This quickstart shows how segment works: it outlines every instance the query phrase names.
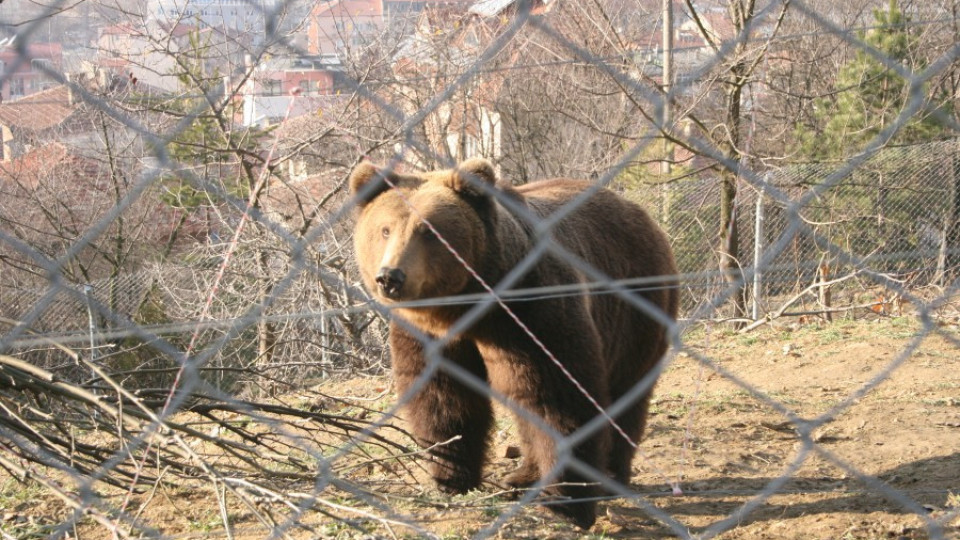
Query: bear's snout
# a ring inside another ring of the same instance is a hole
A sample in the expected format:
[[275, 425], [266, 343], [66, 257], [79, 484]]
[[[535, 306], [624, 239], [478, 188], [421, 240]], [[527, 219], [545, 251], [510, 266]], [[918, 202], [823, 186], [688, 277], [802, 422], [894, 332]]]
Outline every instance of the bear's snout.
[[406, 277], [405, 273], [398, 268], [382, 267], [379, 271], [375, 279], [381, 290], [384, 295], [389, 298], [398, 298]]

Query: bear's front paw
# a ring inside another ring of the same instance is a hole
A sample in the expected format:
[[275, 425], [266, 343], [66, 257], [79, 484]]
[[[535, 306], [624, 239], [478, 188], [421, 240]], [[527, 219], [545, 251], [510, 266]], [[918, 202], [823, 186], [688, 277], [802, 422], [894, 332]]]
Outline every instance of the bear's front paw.
[[597, 505], [595, 501], [589, 501], [587, 502], [573, 502], [547, 505], [547, 509], [566, 520], [571, 522], [575, 525], [584, 530], [590, 529], [596, 520], [596, 507]]
[[478, 488], [481, 482], [481, 478], [479, 473], [464, 467], [459, 467], [450, 463], [441, 463], [435, 462], [432, 471], [432, 475], [440, 491], [450, 494], [462, 494], [474, 489]]
[[540, 473], [537, 466], [526, 459], [522, 466], [506, 476], [504, 479], [505, 484], [513, 488], [524, 488], [534, 485], [540, 478]]
[[457, 479], [435, 479], [438, 488], [441, 492], [451, 495], [465, 494], [476, 487], [478, 487], [468, 482]]

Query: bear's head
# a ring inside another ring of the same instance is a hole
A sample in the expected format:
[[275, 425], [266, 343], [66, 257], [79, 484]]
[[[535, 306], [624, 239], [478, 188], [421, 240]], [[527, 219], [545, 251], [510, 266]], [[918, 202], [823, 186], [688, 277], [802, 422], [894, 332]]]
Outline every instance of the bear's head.
[[[475, 269], [487, 254], [495, 202], [488, 189], [496, 183], [498, 177], [489, 161], [477, 158], [466, 161], [453, 169], [406, 175], [364, 162], [359, 164], [350, 175], [349, 188], [358, 205], [359, 214], [355, 230], [356, 256], [364, 284], [377, 300], [385, 304], [454, 295], [466, 292], [473, 279], [464, 263]], [[451, 249], [464, 261], [459, 261]]]

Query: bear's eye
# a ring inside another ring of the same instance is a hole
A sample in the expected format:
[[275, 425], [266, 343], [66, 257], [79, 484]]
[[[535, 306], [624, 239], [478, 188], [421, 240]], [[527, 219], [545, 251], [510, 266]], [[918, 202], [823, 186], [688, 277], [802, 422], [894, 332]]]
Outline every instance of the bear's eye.
[[390, 230], [389, 227], [384, 226], [386, 227], [382, 227], [381, 234], [383, 238], [389, 238], [390, 234]]

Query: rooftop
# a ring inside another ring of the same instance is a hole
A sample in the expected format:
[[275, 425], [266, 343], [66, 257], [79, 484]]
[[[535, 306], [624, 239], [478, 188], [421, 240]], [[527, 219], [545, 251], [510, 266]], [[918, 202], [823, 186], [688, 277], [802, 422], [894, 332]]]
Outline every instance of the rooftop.
[[34, 131], [41, 131], [55, 127], [61, 124], [71, 116], [76, 109], [71, 103], [70, 90], [65, 84], [56, 87], [33, 94], [13, 102], [0, 104], [0, 123], [14, 129], [24, 129]]

